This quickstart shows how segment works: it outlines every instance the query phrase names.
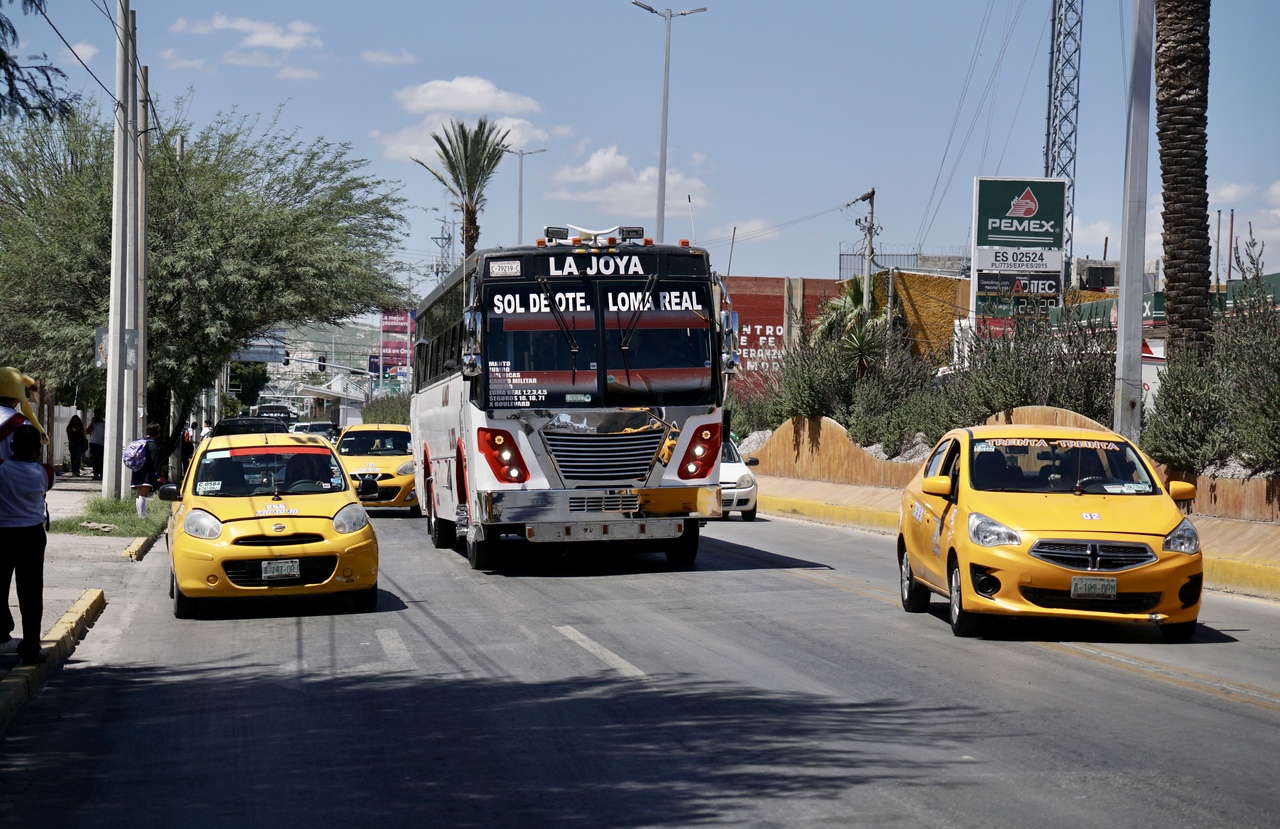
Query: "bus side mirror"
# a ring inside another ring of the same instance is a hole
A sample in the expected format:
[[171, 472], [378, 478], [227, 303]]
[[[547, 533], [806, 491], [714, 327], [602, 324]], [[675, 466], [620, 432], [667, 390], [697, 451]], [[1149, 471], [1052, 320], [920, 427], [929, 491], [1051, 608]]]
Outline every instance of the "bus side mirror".
[[481, 375], [482, 365], [477, 344], [478, 336], [481, 325], [481, 313], [477, 310], [466, 310], [463, 315], [463, 324], [465, 337], [461, 361], [463, 378], [473, 379]]
[[475, 353], [464, 353], [462, 357], [462, 374], [464, 378], [473, 379], [477, 377], [481, 374], [482, 368], [480, 357]]
[[722, 338], [722, 364], [725, 374], [735, 374], [739, 366], [739, 357], [736, 345], [739, 322], [737, 311], [722, 311], [720, 317], [720, 323]]

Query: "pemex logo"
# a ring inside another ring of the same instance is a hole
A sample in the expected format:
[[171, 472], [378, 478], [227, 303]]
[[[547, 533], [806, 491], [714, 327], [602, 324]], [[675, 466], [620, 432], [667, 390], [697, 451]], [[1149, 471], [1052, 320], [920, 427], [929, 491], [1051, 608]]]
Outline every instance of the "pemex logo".
[[1027, 218], [1033, 217], [1037, 212], [1039, 208], [1039, 204], [1030, 187], [1027, 187], [1022, 194], [1011, 202], [1011, 206], [1006, 215], [1008, 217]]

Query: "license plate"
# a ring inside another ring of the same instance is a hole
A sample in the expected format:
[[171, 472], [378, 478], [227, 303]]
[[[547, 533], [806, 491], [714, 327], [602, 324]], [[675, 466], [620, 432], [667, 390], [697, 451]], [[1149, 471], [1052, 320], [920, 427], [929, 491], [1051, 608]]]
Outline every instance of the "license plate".
[[270, 560], [261, 562], [261, 575], [264, 580], [296, 578], [300, 577], [300, 563], [298, 559], [287, 559], [285, 560]]
[[1096, 599], [1116, 599], [1117, 578], [1112, 577], [1088, 577], [1076, 576], [1072, 578], [1071, 598]]

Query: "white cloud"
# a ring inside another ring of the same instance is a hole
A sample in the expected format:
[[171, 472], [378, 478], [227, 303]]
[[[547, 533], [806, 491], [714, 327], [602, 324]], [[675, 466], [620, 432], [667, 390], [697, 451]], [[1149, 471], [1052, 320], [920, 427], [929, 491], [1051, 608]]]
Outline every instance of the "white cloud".
[[416, 114], [445, 112], [454, 113], [464, 112], [513, 114], [528, 112], [539, 112], [542, 107], [533, 99], [517, 93], [500, 90], [488, 79], [470, 76], [459, 76], [450, 81], [434, 80], [416, 86], [406, 87], [396, 92], [393, 96], [405, 111]]
[[292, 21], [285, 25], [241, 17], [233, 18], [219, 13], [207, 20], [191, 20], [185, 17], [179, 17], [170, 28], [171, 32], [200, 35], [204, 35], [222, 31], [235, 31], [244, 34], [239, 45], [245, 48], [266, 48], [286, 51], [303, 48], [318, 48], [324, 44], [316, 35], [318, 30], [314, 25], [301, 21]]
[[399, 65], [416, 63], [416, 58], [406, 50], [402, 49], [399, 54], [394, 54], [384, 50], [367, 50], [362, 53], [362, 58], [367, 62], [377, 64], [386, 64]]
[[1270, 185], [1266, 192], [1265, 198], [1269, 204], [1276, 204], [1280, 205], [1280, 181], [1276, 181]]
[[508, 117], [496, 119], [495, 125], [500, 130], [508, 130], [507, 144], [513, 149], [536, 149], [549, 137], [547, 132], [536, 127], [527, 120]]
[[86, 41], [81, 41], [71, 45], [70, 49], [64, 48], [59, 53], [59, 60], [63, 63], [69, 63], [76, 60], [77, 56], [84, 64], [88, 65], [100, 51], [98, 47]]
[[[657, 167], [635, 170], [625, 155], [620, 154], [615, 146], [593, 152], [581, 166], [561, 168], [552, 178], [559, 187], [547, 194], [547, 198], [587, 205], [605, 214], [619, 216], [642, 214], [653, 209], [657, 187]], [[709, 189], [704, 182], [669, 168], [667, 172], [667, 193], [691, 194], [699, 205], [707, 205]]]
[[256, 66], [274, 68], [282, 66], [282, 62], [278, 56], [271, 55], [261, 50], [248, 51], [230, 50], [223, 54], [223, 61], [228, 64], [239, 66]]
[[434, 165], [436, 159], [436, 145], [430, 134], [441, 129], [449, 120], [447, 115], [442, 113], [429, 116], [419, 123], [391, 133], [384, 133], [378, 130], [371, 131], [370, 135], [383, 147], [383, 156], [389, 159], [407, 161], [412, 158], [417, 158]]
[[1077, 223], [1074, 230], [1073, 241], [1073, 252], [1075, 256], [1102, 259], [1104, 255], [1104, 245], [1106, 248], [1106, 259], [1118, 259], [1120, 252], [1120, 235], [1118, 231], [1106, 219], [1085, 224]]
[[283, 66], [274, 75], [275, 79], [290, 80], [315, 80], [320, 78], [319, 72], [315, 70], [296, 66]]
[[1228, 202], [1237, 202], [1252, 195], [1258, 190], [1254, 184], [1226, 182], [1211, 190], [1209, 194], [1211, 202], [1217, 203]]
[[208, 67], [203, 59], [193, 59], [181, 57], [175, 49], [169, 48], [159, 53], [159, 57], [165, 62], [165, 67], [169, 69], [179, 70], [186, 69], [192, 69], [200, 71], [207, 71]]

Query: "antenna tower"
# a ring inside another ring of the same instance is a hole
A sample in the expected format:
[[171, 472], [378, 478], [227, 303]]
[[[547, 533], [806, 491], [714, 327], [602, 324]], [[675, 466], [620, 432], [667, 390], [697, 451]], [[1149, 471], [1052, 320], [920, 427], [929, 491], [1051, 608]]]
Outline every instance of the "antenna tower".
[[1065, 255], [1070, 262], [1073, 248], [1074, 212], [1074, 192], [1081, 51], [1083, 0], [1052, 0], [1052, 35], [1050, 47], [1047, 120], [1045, 148], [1045, 177], [1066, 179], [1066, 202], [1063, 227]]

